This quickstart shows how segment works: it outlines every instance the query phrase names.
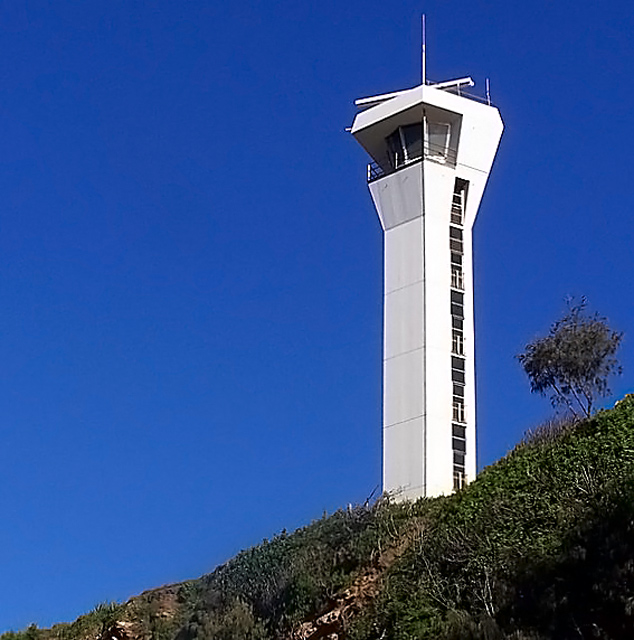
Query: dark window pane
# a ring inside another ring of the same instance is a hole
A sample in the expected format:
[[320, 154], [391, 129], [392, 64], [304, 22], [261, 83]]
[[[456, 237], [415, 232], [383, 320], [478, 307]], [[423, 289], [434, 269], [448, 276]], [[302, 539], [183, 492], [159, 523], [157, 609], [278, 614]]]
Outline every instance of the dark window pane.
[[423, 127], [422, 123], [423, 122], [405, 126], [401, 128], [402, 135], [402, 139], [404, 146], [407, 160], [417, 159], [422, 157], [422, 137]]
[[460, 318], [464, 318], [464, 309], [462, 305], [458, 304], [451, 304], [451, 314], [452, 316], [456, 316]]
[[386, 138], [388, 149], [389, 164], [393, 169], [397, 168], [403, 164], [403, 158], [404, 156], [398, 129]]
[[465, 439], [466, 435], [466, 429], [465, 427], [458, 424], [452, 424], [452, 435], [459, 438]]
[[452, 440], [452, 447], [454, 451], [466, 452], [466, 443], [464, 439], [453, 437]]

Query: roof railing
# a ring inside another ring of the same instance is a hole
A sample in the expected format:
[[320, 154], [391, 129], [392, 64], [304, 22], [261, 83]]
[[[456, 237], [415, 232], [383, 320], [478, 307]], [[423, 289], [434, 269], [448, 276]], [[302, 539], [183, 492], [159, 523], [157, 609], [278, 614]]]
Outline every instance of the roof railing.
[[[450, 83], [436, 83], [432, 81], [428, 81], [428, 86], [450, 93], [476, 101], [484, 104], [491, 105], [490, 97], [486, 96], [482, 96], [466, 91], [461, 87], [466, 86], [472, 87], [476, 83], [462, 83], [454, 81]], [[442, 86], [446, 84], [450, 86]]]

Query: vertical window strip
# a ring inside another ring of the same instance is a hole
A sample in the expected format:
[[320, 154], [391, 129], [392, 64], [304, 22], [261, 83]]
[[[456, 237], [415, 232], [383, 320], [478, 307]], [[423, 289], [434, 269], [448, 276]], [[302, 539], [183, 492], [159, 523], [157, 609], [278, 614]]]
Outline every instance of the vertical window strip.
[[453, 491], [461, 490], [466, 485], [465, 466], [466, 443], [465, 375], [463, 319], [464, 321], [464, 277], [462, 256], [464, 252], [463, 231], [467, 185], [466, 181], [456, 178], [450, 213], [449, 238], [451, 278], [451, 299], [452, 343], [451, 377], [453, 386], [452, 409]]

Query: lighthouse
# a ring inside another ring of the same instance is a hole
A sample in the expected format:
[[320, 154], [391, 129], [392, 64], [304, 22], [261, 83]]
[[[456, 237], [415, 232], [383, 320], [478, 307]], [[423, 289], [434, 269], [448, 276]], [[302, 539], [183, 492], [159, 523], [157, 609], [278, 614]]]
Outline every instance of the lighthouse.
[[383, 442], [383, 489], [399, 501], [442, 495], [460, 489], [476, 475], [476, 417], [472, 229], [504, 127], [498, 109], [465, 93], [474, 84], [470, 77], [434, 84], [424, 83], [411, 89], [356, 100], [358, 111], [350, 131], [370, 157], [367, 176], [370, 193], [384, 233]]

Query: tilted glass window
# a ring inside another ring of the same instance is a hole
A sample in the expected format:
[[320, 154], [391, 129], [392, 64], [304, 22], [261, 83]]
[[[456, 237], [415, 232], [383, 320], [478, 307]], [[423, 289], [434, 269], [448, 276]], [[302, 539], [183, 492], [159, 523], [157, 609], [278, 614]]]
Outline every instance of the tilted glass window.
[[385, 139], [388, 147], [388, 157], [389, 163], [392, 169], [395, 169], [403, 165], [404, 161], [404, 154], [401, 143], [400, 133], [398, 129], [397, 129]]
[[447, 157], [449, 147], [451, 127], [449, 123], [427, 122], [426, 150], [430, 157], [437, 159], [443, 159]]
[[422, 123], [417, 123], [401, 127], [400, 127], [402, 147], [404, 148], [406, 161], [411, 161], [422, 158], [423, 153], [423, 128]]
[[394, 170], [404, 166], [408, 163], [420, 159], [423, 154], [423, 126], [421, 122], [399, 127], [391, 134], [386, 139], [388, 149], [389, 163]]

